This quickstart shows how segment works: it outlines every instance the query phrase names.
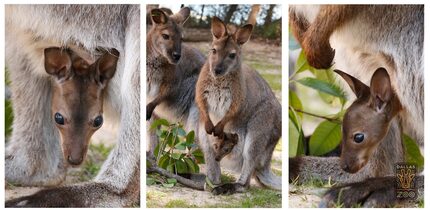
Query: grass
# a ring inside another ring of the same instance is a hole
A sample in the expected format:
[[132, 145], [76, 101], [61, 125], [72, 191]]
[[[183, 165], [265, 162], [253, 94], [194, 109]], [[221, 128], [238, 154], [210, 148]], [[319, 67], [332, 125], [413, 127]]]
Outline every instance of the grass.
[[177, 199], [176, 200], [172, 200], [168, 202], [165, 206], [167, 208], [194, 208], [199, 207], [195, 205], [191, 205], [187, 202], [183, 200]]
[[220, 204], [212, 205], [202, 206], [202, 208], [282, 208], [282, 193], [274, 190], [258, 188], [251, 187], [246, 193], [242, 194], [241, 198], [237, 200], [237, 197], [229, 196], [222, 196], [226, 198], [226, 202]]

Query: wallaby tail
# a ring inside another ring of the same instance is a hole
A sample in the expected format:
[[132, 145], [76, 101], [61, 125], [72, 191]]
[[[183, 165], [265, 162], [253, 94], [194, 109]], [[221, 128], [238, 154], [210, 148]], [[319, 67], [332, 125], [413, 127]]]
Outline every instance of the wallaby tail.
[[258, 182], [266, 187], [276, 190], [282, 190], [282, 179], [281, 177], [274, 174], [271, 169], [270, 164], [269, 164], [265, 166], [263, 170], [257, 170], [255, 174], [256, 178], [256, 179]]

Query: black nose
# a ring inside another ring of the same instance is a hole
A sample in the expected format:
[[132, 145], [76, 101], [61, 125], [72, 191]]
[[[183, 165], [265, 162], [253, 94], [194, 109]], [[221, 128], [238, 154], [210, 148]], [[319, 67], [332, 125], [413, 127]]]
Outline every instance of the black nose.
[[179, 61], [180, 57], [181, 59], [181, 54], [177, 52], [173, 52], [172, 55], [172, 56], [175, 61]]
[[221, 67], [216, 67], [215, 70], [215, 74], [217, 75], [221, 75], [219, 74], [223, 73], [224, 69]]
[[80, 165], [82, 163], [83, 159], [83, 157], [77, 158], [73, 158], [70, 156], [68, 156], [67, 161], [72, 165]]
[[351, 170], [351, 169], [348, 164], [342, 164], [341, 168], [345, 171], [348, 172], [352, 171]]

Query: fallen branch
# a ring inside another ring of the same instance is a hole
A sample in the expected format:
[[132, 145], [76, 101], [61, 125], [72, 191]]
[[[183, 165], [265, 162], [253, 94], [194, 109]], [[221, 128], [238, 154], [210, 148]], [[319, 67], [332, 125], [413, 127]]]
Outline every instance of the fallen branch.
[[147, 156], [148, 157], [147, 159], [150, 164], [150, 166], [147, 166], [147, 173], [149, 173], [154, 172], [166, 177], [175, 179], [181, 184], [193, 189], [200, 190], [204, 191], [204, 182], [199, 182], [189, 179], [183, 177], [172, 173], [164, 169], [157, 166], [157, 164], [155, 164], [155, 160], [152, 159]]

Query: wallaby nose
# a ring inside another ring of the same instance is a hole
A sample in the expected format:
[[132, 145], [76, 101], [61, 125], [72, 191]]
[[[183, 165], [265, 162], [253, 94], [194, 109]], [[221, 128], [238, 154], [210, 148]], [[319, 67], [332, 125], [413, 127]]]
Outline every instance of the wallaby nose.
[[220, 66], [217, 66], [215, 69], [215, 74], [218, 75], [222, 74], [224, 69]]
[[79, 165], [83, 162], [83, 158], [84, 157], [80, 156], [76, 158], [77, 157], [68, 156], [67, 160], [70, 164], [75, 166]]
[[349, 165], [344, 163], [344, 164], [341, 165], [342, 170], [347, 171], [345, 172], [350, 172], [350, 169]]
[[181, 56], [181, 54], [177, 52], [173, 52], [172, 55], [173, 58], [176, 62], [180, 60]]

